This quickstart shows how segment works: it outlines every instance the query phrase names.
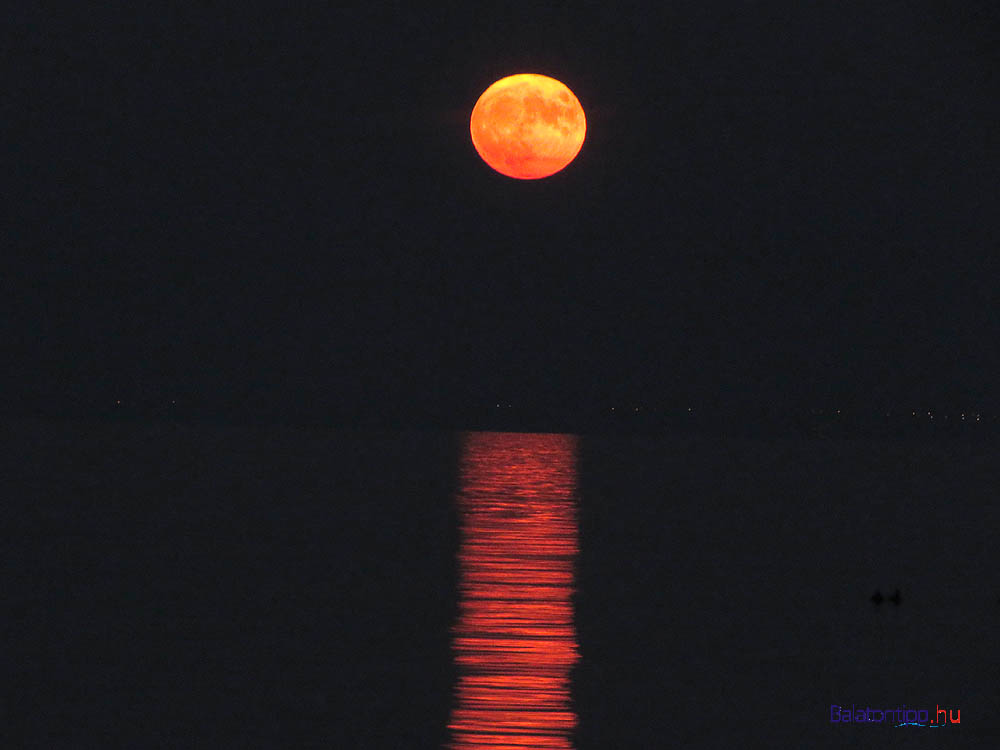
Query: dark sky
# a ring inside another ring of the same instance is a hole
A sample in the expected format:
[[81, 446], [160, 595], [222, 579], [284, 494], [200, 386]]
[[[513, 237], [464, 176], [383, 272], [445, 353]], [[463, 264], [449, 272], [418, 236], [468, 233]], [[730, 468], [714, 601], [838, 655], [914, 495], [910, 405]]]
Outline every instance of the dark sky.
[[[571, 4], [367, 3], [355, 8], [207, 3], [187, 11], [134, 3], [112, 10], [66, 4], [49, 12], [22, 3], [7, 19], [4, 162], [5, 306], [0, 333], [13, 361], [0, 382], [8, 403], [109, 404], [117, 398], [228, 404], [238, 409], [413, 403], [433, 409], [498, 400], [600, 405], [622, 401], [996, 408], [1000, 334], [997, 235], [1000, 222], [995, 48], [1000, 8], [993, 2], [698, 2], [575, 9]], [[545, 181], [518, 181], [496, 174], [477, 157], [469, 138], [468, 117], [479, 94], [497, 78], [517, 72], [539, 72], [561, 79], [577, 94], [588, 116], [587, 140], [572, 165]]]

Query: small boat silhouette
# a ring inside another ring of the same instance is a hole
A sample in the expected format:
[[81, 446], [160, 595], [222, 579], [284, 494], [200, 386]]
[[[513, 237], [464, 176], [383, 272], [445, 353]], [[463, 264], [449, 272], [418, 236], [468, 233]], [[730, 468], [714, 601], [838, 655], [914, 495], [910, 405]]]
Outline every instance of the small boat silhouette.
[[901, 601], [901, 597], [900, 592], [897, 588], [889, 599], [893, 604], [898, 606]]
[[876, 589], [876, 592], [871, 596], [871, 601], [877, 605], [882, 603], [883, 597], [880, 591]]

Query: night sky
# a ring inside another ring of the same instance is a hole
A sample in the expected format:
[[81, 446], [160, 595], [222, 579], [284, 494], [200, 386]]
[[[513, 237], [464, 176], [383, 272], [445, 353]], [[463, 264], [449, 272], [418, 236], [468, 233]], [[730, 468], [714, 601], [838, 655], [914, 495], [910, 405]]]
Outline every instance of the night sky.
[[[194, 409], [327, 414], [362, 409], [440, 412], [502, 401], [594, 408], [629, 402], [678, 406], [769, 404], [776, 408], [1000, 408], [997, 233], [1000, 221], [995, 48], [1000, 10], [995, 2], [697, 2], [575, 8], [572, 4], [368, 3], [356, 7], [202, 3], [189, 10], [133, 2], [114, 9], [68, 4], [48, 12], [23, 2], [6, 18], [3, 187], [4, 305], [0, 332], [11, 363], [0, 375], [6, 409], [107, 410], [115, 403], [161, 405], [175, 400]], [[495, 173], [478, 158], [469, 136], [469, 114], [479, 95], [496, 79], [517, 72], [540, 72], [567, 83], [587, 111], [588, 136], [576, 161], [549, 179], [522, 182]]]

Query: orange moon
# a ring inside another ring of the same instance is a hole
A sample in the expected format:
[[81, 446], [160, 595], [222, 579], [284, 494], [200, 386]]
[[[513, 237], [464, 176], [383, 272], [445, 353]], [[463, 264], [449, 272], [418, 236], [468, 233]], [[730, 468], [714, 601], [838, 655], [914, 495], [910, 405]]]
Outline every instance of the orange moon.
[[470, 126], [472, 141], [481, 158], [497, 172], [517, 179], [537, 179], [549, 176], [563, 169], [574, 159], [581, 149], [586, 134], [586, 122], [584, 112], [577, 98], [565, 84], [553, 78], [538, 74], [516, 74], [498, 80], [483, 92], [472, 111]]

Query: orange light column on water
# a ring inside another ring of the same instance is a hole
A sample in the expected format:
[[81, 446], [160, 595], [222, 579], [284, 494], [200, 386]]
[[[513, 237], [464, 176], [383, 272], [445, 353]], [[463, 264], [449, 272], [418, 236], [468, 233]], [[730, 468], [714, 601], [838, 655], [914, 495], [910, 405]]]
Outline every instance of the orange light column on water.
[[537, 179], [549, 176], [563, 169], [578, 155], [584, 141], [586, 130], [586, 119], [580, 102], [570, 89], [560, 81], [540, 74], [517, 74], [500, 79], [487, 88], [474, 106], [470, 121], [471, 136], [474, 146], [481, 157], [490, 167], [504, 175], [520, 179]]
[[459, 677], [450, 724], [453, 750], [525, 750], [529, 748], [570, 749], [576, 718], [571, 706], [570, 671], [578, 656], [571, 598], [574, 584], [574, 563], [578, 549], [575, 501], [576, 467], [576, 437], [563, 435], [524, 435], [504, 433], [469, 433], [464, 436], [460, 498], [461, 525], [459, 618], [455, 627], [453, 646]]

